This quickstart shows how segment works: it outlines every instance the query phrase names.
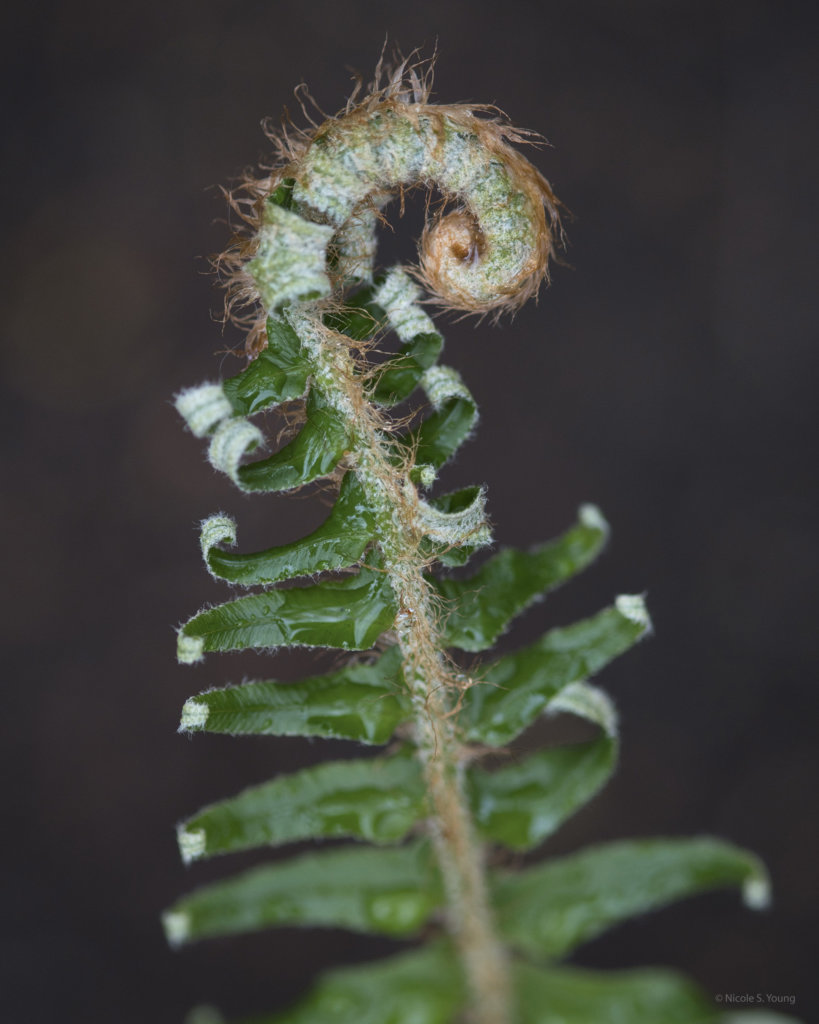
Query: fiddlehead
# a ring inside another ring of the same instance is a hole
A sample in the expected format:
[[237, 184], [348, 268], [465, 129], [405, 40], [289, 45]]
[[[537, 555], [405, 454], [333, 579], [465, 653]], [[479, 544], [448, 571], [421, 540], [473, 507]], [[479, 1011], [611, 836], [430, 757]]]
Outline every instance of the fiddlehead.
[[[314, 135], [292, 176], [292, 216], [320, 222], [313, 233], [315, 265], [304, 276], [322, 296], [332, 292], [330, 280], [321, 278], [328, 246], [318, 241], [337, 237], [345, 266], [352, 263], [356, 276], [362, 276], [371, 249], [361, 229], [373, 220], [373, 213], [395, 189], [419, 184], [437, 189], [461, 208], [437, 220], [424, 234], [421, 246], [421, 267], [430, 291], [452, 308], [481, 312], [517, 305], [533, 295], [546, 272], [553, 239], [549, 219], [556, 219], [556, 200], [546, 180], [507, 142], [517, 134], [501, 121], [479, 117], [476, 110], [461, 106], [437, 108], [422, 101], [409, 103], [401, 92], [373, 98], [337, 121], [331, 121]], [[264, 256], [250, 266], [268, 308], [276, 308], [285, 299], [303, 297], [288, 286], [285, 295], [265, 271], [266, 260], [280, 261], [279, 247], [291, 239], [278, 229], [281, 222], [296, 223], [271, 207], [259, 242]]]
[[370, 93], [360, 103], [350, 102], [343, 115], [326, 121], [313, 132], [277, 137], [280, 150], [288, 159], [268, 177], [246, 182], [243, 196], [235, 204], [253, 230], [250, 240], [243, 239], [225, 256], [224, 264], [233, 271], [229, 292], [239, 303], [260, 301], [265, 310], [273, 313], [286, 304], [337, 296], [339, 283], [371, 280], [375, 248], [375, 231], [382, 209], [394, 197], [415, 186], [438, 190], [446, 207], [422, 232], [418, 275], [435, 301], [447, 308], [480, 314], [515, 309], [537, 293], [562, 234], [556, 198], [547, 180], [510, 144], [530, 138], [487, 107], [429, 104], [429, 86], [401, 64], [384, 88], [379, 85], [379, 71]]
[[[457, 652], [484, 652], [529, 604], [591, 563], [609, 532], [598, 510], [584, 505], [576, 524], [557, 540], [525, 551], [501, 549], [465, 579], [441, 576], [435, 568], [461, 565], [492, 540], [481, 486], [430, 498], [423, 494], [475, 427], [478, 408], [457, 371], [437, 363], [444, 342], [423, 307], [418, 283], [401, 268], [374, 277], [375, 226], [389, 198], [414, 184], [437, 189], [458, 208], [426, 229], [417, 274], [446, 307], [483, 313], [513, 308], [538, 290], [559, 229], [555, 199], [545, 179], [509, 144], [521, 135], [480, 108], [432, 106], [416, 72], [401, 66], [388, 84], [287, 146], [287, 158], [270, 177], [249, 187], [256, 235], [233, 250], [232, 293], [263, 306], [266, 342], [242, 374], [180, 393], [176, 406], [195, 435], [209, 438], [209, 461], [244, 491], [289, 491], [319, 479], [340, 480], [334, 507], [321, 527], [297, 542], [252, 553], [235, 552], [237, 525], [222, 513], [203, 521], [200, 540], [206, 567], [219, 580], [257, 590], [196, 614], [178, 630], [178, 660], [193, 664], [209, 652], [299, 645], [371, 652], [365, 659], [286, 688], [271, 679], [210, 691], [184, 703], [182, 731], [335, 737], [381, 746], [397, 735], [402, 742], [375, 759], [324, 764], [271, 780], [200, 812], [179, 826], [179, 847], [185, 861], [304, 839], [349, 838], [374, 844], [321, 851], [255, 870], [183, 897], [164, 917], [172, 943], [281, 924], [343, 927], [411, 939], [427, 926], [436, 933], [426, 946], [377, 965], [329, 974], [304, 1003], [275, 1021], [444, 1023], [463, 1013], [474, 1023], [695, 1020], [703, 1007], [699, 996], [672, 976], [650, 973], [616, 981], [547, 965], [626, 916], [715, 885], [740, 884], [754, 898], [765, 888], [764, 872], [754, 858], [715, 839], [614, 844], [516, 873], [486, 868], [491, 844], [520, 852], [537, 846], [602, 786], [618, 755], [616, 715], [610, 699], [587, 680], [649, 631], [643, 599], [622, 595], [607, 609], [506, 656], [460, 669]], [[598, 727], [597, 739], [510, 760], [490, 772], [481, 755], [508, 747], [540, 714], [576, 714]], [[296, 400], [303, 401], [302, 423], [295, 436], [272, 454], [252, 415]], [[379, 366], [367, 361], [367, 340], [390, 333], [398, 338], [397, 352]], [[425, 415], [394, 418], [391, 410], [423, 393]], [[297, 588], [277, 586], [294, 578], [311, 581]], [[582, 912], [566, 911], [567, 892]]]

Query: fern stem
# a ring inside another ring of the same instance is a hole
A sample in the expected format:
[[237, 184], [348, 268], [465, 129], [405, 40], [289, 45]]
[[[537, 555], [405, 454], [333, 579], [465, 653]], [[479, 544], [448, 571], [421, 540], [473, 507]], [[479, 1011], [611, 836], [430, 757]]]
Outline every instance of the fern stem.
[[510, 1024], [510, 991], [506, 953], [496, 934], [490, 908], [482, 843], [477, 840], [463, 786], [463, 749], [456, 734], [453, 697], [457, 698], [457, 687], [445, 663], [436, 607], [423, 571], [427, 561], [419, 550], [422, 532], [418, 524], [418, 492], [407, 476], [407, 466], [397, 466], [390, 448], [389, 426], [367, 397], [344, 336], [336, 334], [307, 312], [285, 312], [309, 354], [315, 371], [314, 384], [347, 419], [355, 442], [348, 457], [363, 487], [368, 505], [376, 511], [377, 540], [397, 603], [396, 634], [403, 657], [405, 681], [411, 693], [414, 707], [414, 738], [428, 788], [432, 813], [428, 824], [447, 895], [448, 926], [458, 950], [471, 996], [473, 1024]]
[[509, 1019], [509, 996], [508, 967], [505, 952], [496, 936], [488, 899], [488, 890], [482, 847], [477, 841], [463, 788], [463, 773], [448, 694], [448, 677], [443, 664], [439, 673], [430, 673], [426, 666], [437, 656], [428, 647], [430, 631], [434, 636], [434, 621], [427, 594], [419, 587], [405, 586], [402, 601], [413, 602], [409, 625], [398, 634], [405, 663], [405, 675], [410, 677], [416, 711], [415, 737], [433, 809], [430, 827], [447, 895], [449, 926], [457, 945], [472, 997], [474, 1021], [478, 1024], [506, 1024]]

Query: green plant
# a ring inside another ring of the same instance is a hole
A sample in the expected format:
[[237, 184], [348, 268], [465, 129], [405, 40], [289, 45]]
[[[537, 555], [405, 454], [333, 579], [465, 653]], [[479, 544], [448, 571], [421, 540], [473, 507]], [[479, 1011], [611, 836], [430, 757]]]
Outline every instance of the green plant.
[[[194, 435], [210, 437], [209, 460], [244, 491], [289, 491], [324, 479], [338, 490], [325, 524], [300, 541], [252, 554], [235, 553], [236, 523], [221, 513], [202, 522], [201, 545], [206, 566], [217, 579], [258, 590], [196, 614], [178, 630], [178, 660], [192, 664], [211, 651], [304, 646], [364, 652], [341, 669], [288, 686], [265, 680], [203, 693], [183, 705], [182, 731], [332, 737], [389, 747], [379, 757], [319, 764], [254, 788], [201, 811], [179, 826], [179, 847], [186, 862], [254, 847], [340, 837], [368, 842], [321, 850], [253, 870], [186, 895], [163, 916], [172, 944], [276, 925], [331, 926], [424, 941], [385, 961], [329, 973], [297, 1008], [266, 1019], [284, 1024], [440, 1024], [462, 1018], [475, 1024], [624, 1022], [649, 1024], [716, 1020], [711, 1003], [691, 984], [668, 971], [648, 970], [610, 975], [553, 965], [584, 941], [631, 915], [705, 889], [738, 884], [750, 906], [764, 905], [769, 883], [757, 858], [713, 838], [619, 841], [518, 870], [488, 866], [489, 849], [534, 849], [604, 785], [618, 757], [616, 715], [610, 699], [587, 679], [649, 632], [649, 619], [642, 598], [627, 594], [585, 621], [552, 630], [526, 649], [475, 663], [521, 611], [594, 560], [609, 532], [598, 509], [584, 505], [575, 525], [558, 539], [527, 551], [501, 549], [467, 577], [445, 575], [492, 541], [480, 486], [435, 497], [423, 496], [476, 425], [477, 406], [457, 372], [438, 363], [443, 340], [420, 303], [421, 289], [401, 267], [374, 277], [375, 229], [385, 203], [409, 186], [435, 187], [455, 209], [425, 231], [417, 276], [446, 308], [483, 313], [512, 309], [538, 290], [560, 231], [557, 202], [544, 178], [510, 145], [523, 137], [485, 108], [429, 105], [426, 83], [404, 64], [386, 82], [313, 131], [280, 138], [281, 165], [233, 201], [253, 229], [227, 256], [231, 301], [261, 304], [263, 318], [249, 320], [249, 366], [232, 379], [183, 391], [175, 403]], [[540, 714], [577, 714], [598, 727], [597, 739], [520, 757], [506, 749]], [[293, 437], [271, 456], [245, 461], [266, 439], [249, 416], [284, 407]], [[399, 344], [386, 360], [373, 356], [394, 334]], [[490, 771], [480, 763], [490, 754], [501, 763]]]

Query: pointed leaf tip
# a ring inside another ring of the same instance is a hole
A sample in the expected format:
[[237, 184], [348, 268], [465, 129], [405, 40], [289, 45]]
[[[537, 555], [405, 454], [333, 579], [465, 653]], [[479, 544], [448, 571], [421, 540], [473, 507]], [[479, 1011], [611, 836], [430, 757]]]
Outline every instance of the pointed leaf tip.
[[584, 718], [600, 726], [609, 738], [616, 738], [618, 733], [618, 721], [616, 708], [612, 700], [604, 691], [585, 682], [576, 681], [569, 684], [549, 702], [546, 708], [547, 713], [554, 714], [561, 712], [567, 712]]
[[179, 663], [186, 664], [193, 664], [203, 660], [204, 652], [204, 641], [201, 637], [184, 635], [180, 630], [177, 640], [177, 659]]
[[177, 947], [188, 941], [190, 934], [190, 919], [188, 914], [184, 912], [174, 911], [169, 911], [162, 914], [162, 924], [168, 943], [173, 947]]
[[758, 910], [765, 910], [771, 907], [771, 886], [767, 875], [763, 870], [760, 874], [747, 879], [743, 885], [742, 894], [743, 902], [749, 909]]
[[645, 632], [650, 632], [652, 628], [651, 620], [644, 599], [642, 595], [629, 595], [625, 594], [618, 596], [615, 600], [615, 606], [621, 615], [637, 625], [642, 626]]
[[208, 720], [210, 710], [207, 704], [192, 697], [184, 703], [182, 711], [179, 728], [179, 732], [186, 732], [199, 731], [203, 730]]
[[589, 503], [584, 503], [578, 510], [578, 519], [581, 524], [586, 527], [597, 530], [607, 536], [610, 532], [610, 526], [600, 510], [596, 505]]
[[204, 855], [207, 843], [206, 831], [202, 828], [188, 829], [183, 824], [177, 827], [177, 840], [180, 853], [183, 863], [188, 864]]
[[216, 430], [212, 438], [208, 454], [208, 459], [214, 468], [224, 473], [236, 484], [240, 483], [238, 472], [242, 458], [251, 451], [264, 444], [264, 438], [260, 430], [248, 420], [241, 417], [235, 417], [223, 421]]
[[178, 413], [182, 416], [191, 432], [198, 438], [204, 437], [224, 419], [231, 416], [233, 411], [230, 403], [225, 395], [221, 384], [209, 383], [183, 390], [175, 396], [174, 403]]
[[237, 529], [235, 519], [227, 514], [219, 513], [209, 517], [200, 523], [200, 546], [206, 565], [208, 564], [208, 555], [215, 546], [223, 544], [233, 547], [237, 541]]

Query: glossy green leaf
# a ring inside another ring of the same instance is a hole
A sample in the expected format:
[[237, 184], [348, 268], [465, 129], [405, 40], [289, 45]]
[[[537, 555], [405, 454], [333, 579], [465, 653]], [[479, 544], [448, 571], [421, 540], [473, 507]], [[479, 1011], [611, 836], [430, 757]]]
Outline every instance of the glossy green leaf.
[[354, 474], [348, 471], [343, 480], [338, 497], [329, 516], [321, 526], [309, 535], [298, 541], [261, 552], [248, 554], [231, 552], [213, 546], [207, 553], [206, 560], [211, 572], [219, 578], [247, 586], [274, 583], [284, 580], [352, 566], [360, 559], [374, 535], [374, 518], [367, 508], [362, 490]]
[[586, 567], [598, 554], [606, 541], [608, 528], [597, 510], [587, 505], [581, 509], [578, 523], [560, 538], [527, 551], [505, 548], [486, 561], [476, 573], [466, 579], [433, 581], [445, 608], [449, 609], [445, 624], [445, 641], [447, 645], [470, 651], [481, 651], [489, 648], [513, 619], [537, 599]]
[[421, 843], [393, 849], [350, 847], [328, 850], [256, 868], [231, 879], [201, 888], [181, 899], [162, 916], [168, 940], [175, 945], [222, 935], [252, 931], [274, 926], [336, 927], [401, 937], [412, 935], [424, 924], [442, 901], [440, 882], [427, 844]]
[[540, 969], [526, 964], [516, 964], [514, 970], [515, 987], [520, 1008], [520, 1024], [715, 1024], [714, 1006], [695, 985], [676, 973], [662, 968], [611, 973], [571, 968]]
[[632, 647], [651, 627], [640, 599], [624, 595], [616, 604], [587, 619], [567, 627], [551, 630], [535, 643], [502, 658], [479, 672], [481, 680], [470, 687], [465, 694], [459, 722], [469, 740], [493, 746], [502, 746], [510, 742], [532, 723], [567, 686], [595, 674], [618, 655]]
[[425, 788], [418, 763], [411, 757], [401, 756], [323, 763], [250, 788], [236, 796], [207, 807], [178, 827], [179, 852], [186, 861], [268, 845], [278, 845], [308, 839], [350, 837], [380, 844], [399, 842], [425, 814]]
[[419, 426], [406, 434], [401, 440], [401, 446], [413, 452], [415, 467], [412, 476], [421, 479], [425, 467], [440, 468], [456, 453], [471, 431], [477, 419], [477, 407], [471, 396], [466, 393], [446, 398], [422, 422]]
[[612, 774], [617, 759], [617, 740], [604, 735], [591, 742], [562, 746], [544, 750], [492, 772], [476, 768], [468, 774], [468, 791], [477, 827], [485, 838], [515, 850], [528, 850], [539, 844], [599, 791]]
[[451, 1024], [466, 1000], [466, 993], [459, 966], [449, 946], [436, 942], [412, 951], [364, 965], [333, 970], [320, 977], [312, 992], [285, 1013], [255, 1019], [244, 1024]]
[[312, 736], [353, 740], [368, 744], [384, 744], [389, 740], [398, 724], [411, 717], [411, 704], [402, 680], [400, 650], [392, 646], [373, 664], [352, 664], [332, 673], [308, 678], [294, 684], [283, 684], [276, 681], [259, 681], [209, 691], [187, 700], [183, 708], [180, 731], [198, 731], [236, 735]]
[[246, 464], [238, 470], [238, 483], [243, 490], [268, 492], [290, 490], [332, 473], [349, 446], [349, 440], [344, 420], [327, 402], [319, 392], [311, 390], [305, 406], [306, 422], [292, 440], [272, 456]]
[[392, 590], [386, 573], [363, 568], [359, 573], [339, 579], [328, 579], [307, 587], [266, 590], [202, 611], [180, 628], [178, 636], [178, 659], [187, 663], [199, 660], [205, 652], [293, 646], [334, 647], [350, 650], [362, 650], [371, 648], [382, 632], [392, 625], [396, 612]]
[[276, 317], [269, 317], [267, 323], [268, 345], [243, 372], [223, 382], [223, 390], [236, 414], [247, 416], [276, 405], [302, 397], [306, 392], [310, 367], [303, 354], [300, 340], [290, 325]]
[[443, 347], [443, 339], [438, 333], [418, 335], [404, 344], [396, 355], [384, 364], [378, 375], [370, 397], [380, 405], [392, 406], [408, 398], [419, 384], [425, 371], [434, 365]]
[[721, 887], [741, 886], [747, 903], [758, 906], [767, 898], [767, 878], [764, 867], [756, 857], [730, 844], [708, 837], [685, 839], [657, 839], [615, 842], [592, 847], [577, 854], [500, 877], [495, 882], [495, 903], [500, 929], [512, 945], [532, 957], [558, 958], [621, 921], [697, 893]]

